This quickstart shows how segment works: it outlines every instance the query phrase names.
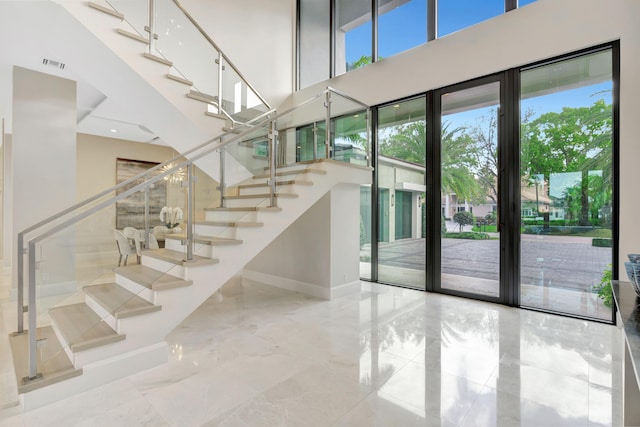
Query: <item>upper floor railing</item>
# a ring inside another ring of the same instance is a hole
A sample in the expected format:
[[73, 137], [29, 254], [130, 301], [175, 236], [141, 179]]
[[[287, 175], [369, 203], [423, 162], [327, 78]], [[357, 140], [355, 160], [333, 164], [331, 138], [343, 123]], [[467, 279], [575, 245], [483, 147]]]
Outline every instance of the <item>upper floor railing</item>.
[[185, 8], [176, 0], [107, 0], [108, 4], [117, 11], [123, 14], [127, 23], [139, 36], [148, 40], [148, 53], [173, 62], [171, 74], [191, 82], [194, 91], [210, 99], [210, 112], [224, 116], [234, 124], [244, 123], [272, 109], [269, 104], [249, 82], [218, 46], [212, 38]]

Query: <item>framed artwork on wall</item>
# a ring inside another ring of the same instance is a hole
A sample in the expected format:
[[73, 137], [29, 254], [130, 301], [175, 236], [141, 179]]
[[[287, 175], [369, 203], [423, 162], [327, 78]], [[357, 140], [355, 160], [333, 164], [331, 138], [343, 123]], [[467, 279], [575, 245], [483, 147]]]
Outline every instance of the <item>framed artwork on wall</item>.
[[[122, 200], [116, 202], [116, 228], [121, 229], [128, 227], [134, 227], [138, 229], [144, 229], [145, 196], [144, 192], [137, 192]], [[161, 180], [154, 185], [149, 191], [149, 226], [162, 225], [159, 216], [162, 207], [166, 205], [167, 197], [167, 189], [165, 180]], [[119, 184], [159, 164], [160, 163], [118, 158], [116, 161], [116, 184]], [[140, 183], [136, 182], [117, 190], [117, 195]]]

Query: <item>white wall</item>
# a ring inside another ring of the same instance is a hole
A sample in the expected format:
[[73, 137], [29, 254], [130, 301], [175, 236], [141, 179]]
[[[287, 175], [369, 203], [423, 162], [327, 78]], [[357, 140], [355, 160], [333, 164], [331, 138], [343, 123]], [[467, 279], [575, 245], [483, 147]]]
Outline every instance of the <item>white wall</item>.
[[[16, 241], [17, 233], [38, 222], [73, 204], [76, 196], [76, 82], [14, 66], [13, 78], [13, 126], [12, 149], [13, 175], [13, 197], [10, 202], [13, 215], [13, 231], [11, 237], [12, 241]], [[54, 236], [55, 243], [47, 244], [40, 254], [42, 260], [43, 282], [52, 283], [69, 280], [74, 267], [73, 262], [65, 251], [52, 249], [54, 245], [59, 248], [67, 244], [69, 236], [65, 233]]]
[[329, 299], [359, 289], [359, 222], [360, 190], [357, 184], [339, 184], [321, 199], [250, 262], [245, 268], [245, 277], [258, 279], [266, 283], [318, 297]]
[[[640, 3], [636, 0], [539, 0], [529, 5], [368, 66], [305, 89], [295, 94], [290, 100], [304, 100], [330, 85], [371, 105], [382, 103], [538, 61], [615, 40], [620, 40], [621, 53], [620, 138], [620, 263], [625, 262], [627, 253], [636, 253], [640, 248], [640, 222], [637, 218], [640, 211], [640, 198], [637, 194], [637, 184], [640, 180], [640, 169], [637, 165], [640, 154], [638, 139], [640, 132], [640, 84], [638, 78], [640, 63]], [[626, 277], [623, 267], [618, 271], [621, 278]]]
[[213, 2], [208, 0], [184, 0], [180, 2], [207, 32], [248, 81], [272, 106], [276, 107], [290, 95], [293, 89], [295, 36], [295, 0], [242, 0]]

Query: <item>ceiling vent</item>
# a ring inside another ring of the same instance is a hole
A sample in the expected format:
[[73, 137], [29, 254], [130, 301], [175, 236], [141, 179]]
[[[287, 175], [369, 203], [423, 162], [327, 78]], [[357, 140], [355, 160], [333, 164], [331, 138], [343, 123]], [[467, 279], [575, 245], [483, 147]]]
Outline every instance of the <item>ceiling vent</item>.
[[54, 60], [44, 58], [43, 61], [42, 61], [44, 65], [60, 69], [61, 70], [63, 70], [65, 68], [65, 64]]

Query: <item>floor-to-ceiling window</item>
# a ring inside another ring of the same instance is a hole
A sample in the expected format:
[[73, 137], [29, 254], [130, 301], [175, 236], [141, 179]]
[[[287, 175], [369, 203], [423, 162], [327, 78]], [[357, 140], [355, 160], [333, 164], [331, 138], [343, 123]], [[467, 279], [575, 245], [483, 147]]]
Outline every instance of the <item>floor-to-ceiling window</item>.
[[612, 269], [613, 189], [613, 85], [612, 49], [600, 51], [523, 70], [521, 74], [521, 181], [520, 293], [521, 305], [599, 318], [607, 320], [611, 318], [611, 310], [595, 292], [602, 278]]
[[398, 2], [389, 0], [380, 0], [378, 8], [378, 60], [388, 57], [407, 50], [427, 42], [427, 0], [411, 0]]
[[481, 1], [469, 0], [437, 0], [437, 19], [438, 23], [437, 28], [437, 37], [441, 37], [499, 15], [505, 12], [505, 0], [485, 0]]
[[297, 0], [298, 24], [298, 50], [297, 59], [298, 87], [303, 88], [418, 46], [535, 1], [527, 0], [423, 0]]
[[363, 220], [369, 240], [363, 245], [365, 278], [403, 286], [465, 296], [606, 321], [612, 321], [612, 308], [605, 303], [602, 280], [611, 277], [611, 265], [616, 263], [615, 129], [614, 102], [616, 44], [613, 44], [431, 91], [424, 96], [385, 104], [374, 109], [377, 144], [375, 195], [370, 188], [363, 189], [362, 198], [376, 204], [362, 204], [361, 214], [371, 213], [372, 221]]
[[379, 107], [377, 111], [377, 125], [378, 157], [377, 166], [378, 204], [378, 280], [388, 283], [400, 284], [421, 289], [425, 289], [425, 251], [426, 251], [424, 222], [426, 147], [426, 101], [424, 96]]
[[336, 0], [336, 25], [334, 47], [335, 51], [334, 55], [335, 59], [335, 75], [339, 75], [372, 62], [372, 45], [371, 41], [372, 25], [371, 0]]

